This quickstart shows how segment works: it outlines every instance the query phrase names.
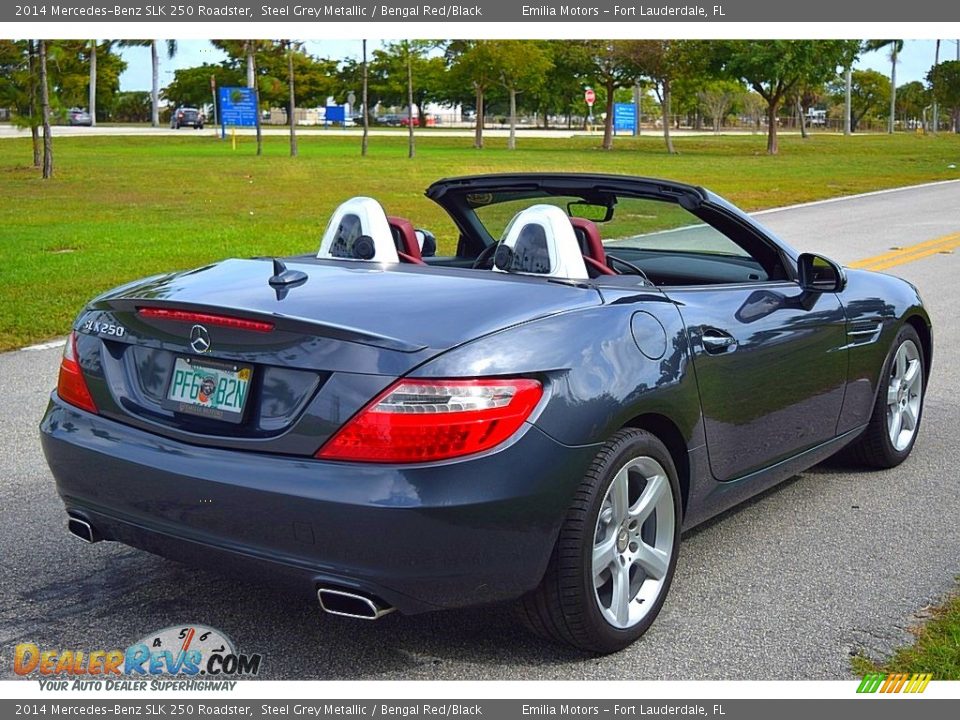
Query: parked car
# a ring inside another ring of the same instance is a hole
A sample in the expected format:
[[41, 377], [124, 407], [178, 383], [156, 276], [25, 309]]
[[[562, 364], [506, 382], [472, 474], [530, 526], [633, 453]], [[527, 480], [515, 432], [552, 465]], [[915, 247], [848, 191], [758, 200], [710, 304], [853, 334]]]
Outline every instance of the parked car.
[[197, 129], [203, 129], [205, 120], [203, 113], [199, 109], [190, 107], [178, 107], [171, 114], [171, 123], [170, 128], [179, 130], [181, 127], [188, 126]]
[[932, 324], [915, 287], [896, 277], [842, 267], [828, 258], [794, 250], [735, 207], [705, 189], [672, 181], [607, 175], [533, 173], [441, 179], [426, 190], [458, 229], [442, 246], [458, 248], [453, 256], [424, 256], [431, 233], [390, 215], [372, 198], [352, 198], [335, 210], [316, 250], [291, 258], [233, 259], [133, 282], [96, 297], [81, 312], [66, 343], [57, 386], [40, 426], [43, 449], [66, 509], [69, 532], [88, 542], [110, 540], [218, 570], [292, 580], [330, 613], [363, 619], [515, 600], [530, 628], [549, 638], [598, 653], [620, 650], [644, 634], [660, 611], [674, 576], [681, 533], [842, 450], [865, 467], [892, 468], [907, 459], [917, 438], [932, 355]]
[[[415, 127], [433, 127], [437, 124], [435, 116], [427, 115], [422, 120], [417, 116], [415, 116], [414, 121]], [[409, 126], [410, 122], [409, 117], [405, 115], [399, 117], [399, 124], [404, 127]]]
[[67, 117], [68, 125], [73, 126], [92, 126], [92, 118], [89, 112], [80, 108], [72, 108], [68, 110]]
[[399, 127], [401, 124], [401, 116], [396, 114], [383, 114], [372, 119], [377, 124], [394, 127]]

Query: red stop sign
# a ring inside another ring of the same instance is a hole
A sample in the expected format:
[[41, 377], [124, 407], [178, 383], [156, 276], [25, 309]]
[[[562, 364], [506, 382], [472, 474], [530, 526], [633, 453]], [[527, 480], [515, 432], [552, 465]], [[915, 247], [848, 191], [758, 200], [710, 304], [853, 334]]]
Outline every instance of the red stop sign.
[[594, 90], [591, 88], [587, 88], [584, 94], [584, 98], [588, 106], [592, 107], [595, 101], [596, 96]]

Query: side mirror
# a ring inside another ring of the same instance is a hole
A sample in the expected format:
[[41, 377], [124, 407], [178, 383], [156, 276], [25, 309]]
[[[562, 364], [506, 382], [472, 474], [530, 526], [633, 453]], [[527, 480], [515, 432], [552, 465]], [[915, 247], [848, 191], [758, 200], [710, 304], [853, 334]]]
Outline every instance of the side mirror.
[[799, 256], [798, 261], [799, 284], [803, 290], [813, 292], [839, 292], [843, 290], [846, 284], [846, 276], [842, 267], [836, 262], [825, 257], [810, 253], [804, 253]]

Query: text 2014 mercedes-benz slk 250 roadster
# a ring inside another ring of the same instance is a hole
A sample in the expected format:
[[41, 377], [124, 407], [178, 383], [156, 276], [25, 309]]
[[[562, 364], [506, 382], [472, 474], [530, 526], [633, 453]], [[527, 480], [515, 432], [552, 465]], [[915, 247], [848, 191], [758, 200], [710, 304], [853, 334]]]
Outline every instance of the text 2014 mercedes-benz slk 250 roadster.
[[448, 213], [457, 237], [441, 237], [457, 254], [438, 256], [434, 233], [391, 215], [371, 197], [348, 198], [330, 217], [317, 251], [298, 257], [235, 259], [130, 283], [93, 299], [79, 315], [66, 344], [58, 383], [41, 426], [42, 444], [74, 534], [88, 541], [113, 540], [183, 561], [286, 580], [317, 597], [324, 610], [361, 619], [515, 600], [535, 632], [592, 652], [615, 652], [637, 639], [665, 603], [683, 531], [842, 450], [865, 465], [890, 469], [906, 459], [916, 441], [932, 354], [931, 322], [914, 286], [894, 277], [841, 267], [827, 258], [796, 252], [730, 204], [703, 188], [662, 180], [589, 174], [512, 174], [438, 180], [425, 193]]

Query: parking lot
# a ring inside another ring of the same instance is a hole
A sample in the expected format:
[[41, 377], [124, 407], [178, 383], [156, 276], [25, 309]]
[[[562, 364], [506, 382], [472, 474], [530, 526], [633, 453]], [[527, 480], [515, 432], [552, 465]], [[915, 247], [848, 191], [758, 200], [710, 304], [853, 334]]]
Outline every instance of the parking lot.
[[[952, 588], [960, 568], [960, 495], [957, 483], [960, 449], [954, 434], [960, 423], [957, 308], [960, 304], [960, 252], [945, 249], [886, 270], [918, 285], [934, 320], [935, 355], [920, 436], [910, 460], [890, 472], [858, 472], [826, 463], [685, 535], [672, 591], [658, 620], [643, 639], [624, 652], [603, 658], [585, 656], [527, 635], [506, 606], [409, 617], [392, 615], [374, 624], [324, 616], [309, 598], [290, 597], [273, 588], [197, 570], [110, 542], [86, 547], [66, 533], [63, 510], [40, 450], [36, 428], [56, 378], [59, 346], [0, 354], [0, 572], [0, 680], [12, 677], [12, 647], [20, 642], [86, 650], [124, 647], [153, 630], [191, 621], [218, 628], [231, 637], [239, 650], [263, 654], [263, 679], [832, 679], [852, 677], [848, 660], [858, 650], [877, 655], [910, 641], [909, 628], [922, 610]], [[850, 262], [960, 232], [960, 181], [762, 213], [759, 219], [796, 247]]]

